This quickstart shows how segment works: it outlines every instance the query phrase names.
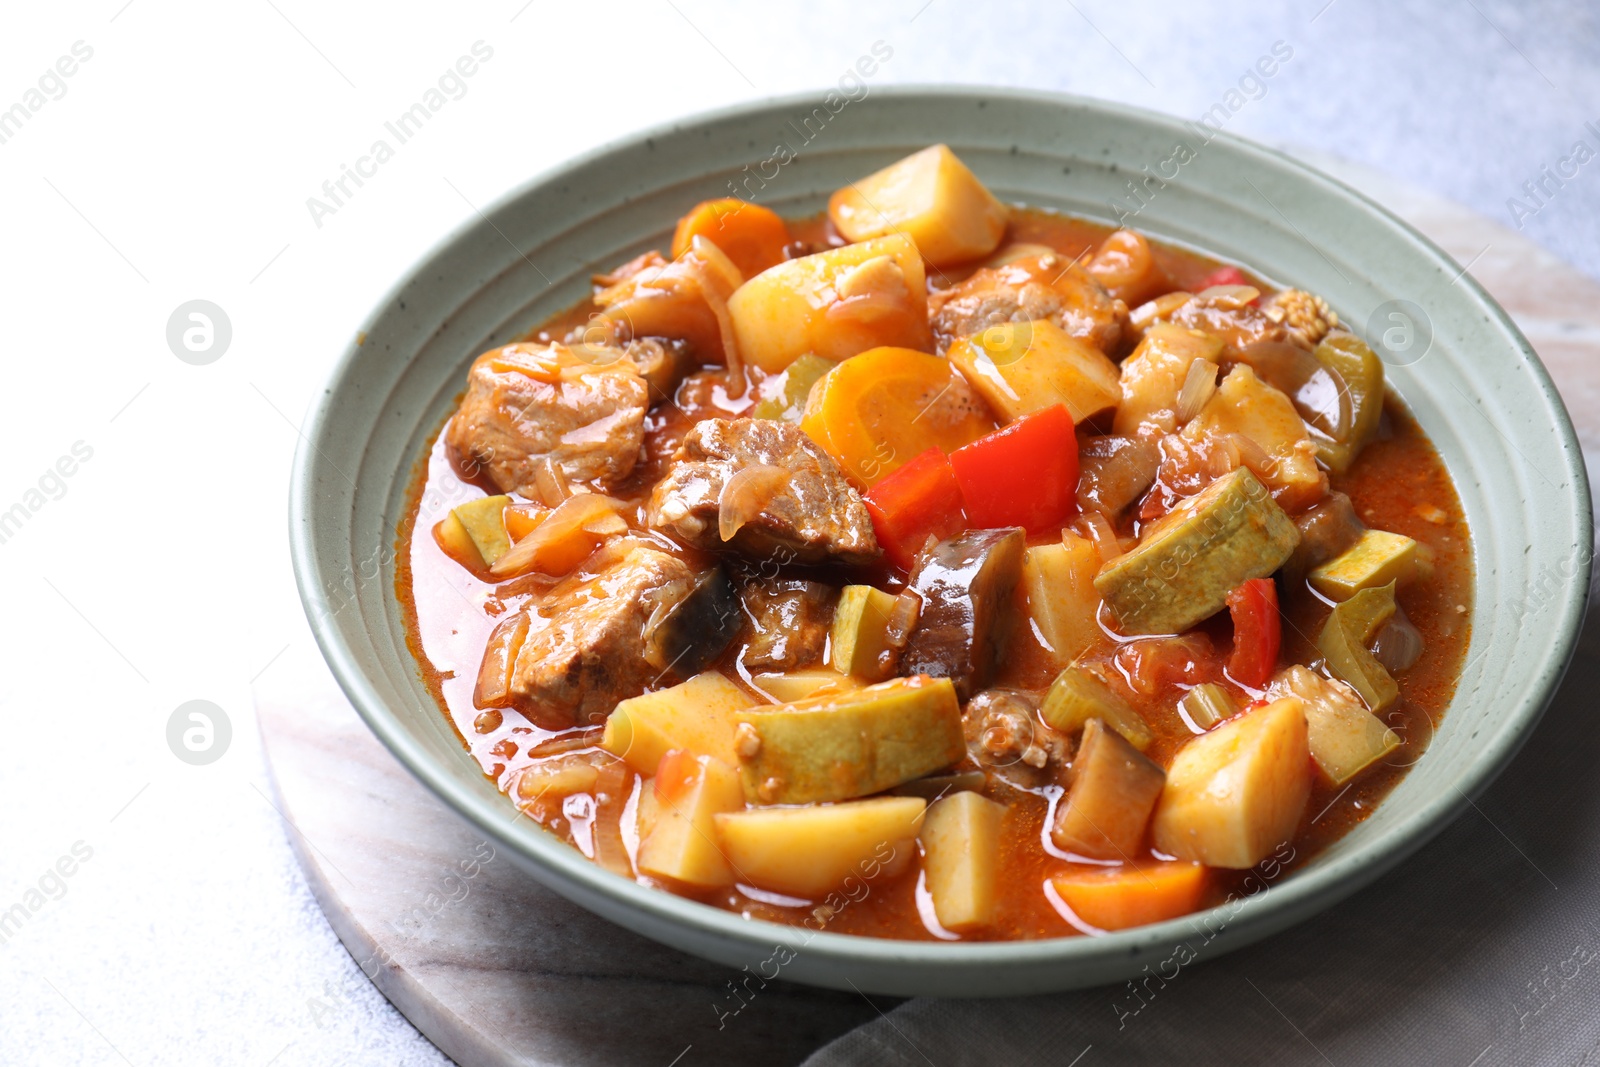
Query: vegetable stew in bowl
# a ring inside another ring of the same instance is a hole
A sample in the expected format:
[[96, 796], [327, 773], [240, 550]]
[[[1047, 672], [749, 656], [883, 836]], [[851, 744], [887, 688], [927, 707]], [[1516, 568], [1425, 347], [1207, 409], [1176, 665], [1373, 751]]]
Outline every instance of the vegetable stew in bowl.
[[883, 938], [987, 940], [1089, 935], [1175, 917], [1219, 903], [1254, 871], [1291, 870], [1366, 816], [1422, 753], [1451, 696], [1467, 645], [1472, 578], [1469, 536], [1450, 476], [1417, 424], [1385, 387], [1382, 361], [1318, 297], [1134, 232], [998, 201], [947, 147], [936, 145], [837, 191], [824, 217], [790, 220], [740, 199], [703, 202], [681, 217], [669, 249], [648, 252], [595, 279], [592, 299], [476, 361], [413, 486], [398, 581], [414, 653], [442, 709], [509, 802], [615, 874], [756, 918]]

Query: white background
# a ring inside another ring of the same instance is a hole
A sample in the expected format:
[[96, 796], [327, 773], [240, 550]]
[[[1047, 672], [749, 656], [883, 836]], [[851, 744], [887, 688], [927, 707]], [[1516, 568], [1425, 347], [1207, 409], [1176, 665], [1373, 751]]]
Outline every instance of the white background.
[[[0, 912], [20, 901], [77, 841], [93, 854], [0, 950], [0, 1064], [432, 1064], [443, 1059], [358, 976], [307, 893], [272, 807], [249, 691], [301, 631], [284, 538], [288, 472], [301, 418], [326, 369], [375, 300], [413, 259], [478, 206], [570, 155], [647, 125], [762, 95], [828, 87], [878, 40], [894, 49], [872, 84], [957, 81], [1063, 89], [1198, 117], [1279, 39], [1294, 47], [1293, 61], [1229, 123], [1233, 132], [1318, 147], [1380, 167], [1516, 226], [1506, 201], [1600, 125], [1600, 33], [1592, 3], [1307, 1], [1252, 14], [1254, 5], [1201, 0], [1163, 8], [1095, 0], [1044, 6], [952, 0], [752, 5], [686, 0], [607, 5], [501, 2], [332, 8], [299, 0], [98, 0], [92, 3], [11, 5], [0, 38], [0, 110], [17, 102], [79, 40], [94, 53], [0, 149], [0, 313], [4, 314], [0, 512], [21, 501], [78, 441], [93, 453], [0, 548], [5, 677], [0, 689]], [[480, 39], [494, 54], [414, 139], [319, 227], [305, 204]], [[1600, 275], [1600, 161], [1593, 161], [1526, 220], [1524, 232], [1591, 275]], [[164, 734], [174, 708], [197, 697], [220, 704], [232, 723], [232, 746], [215, 764], [193, 768], [173, 757]], [[181, 363], [165, 343], [168, 315], [196, 297], [220, 304], [233, 324], [229, 350], [207, 367]]]

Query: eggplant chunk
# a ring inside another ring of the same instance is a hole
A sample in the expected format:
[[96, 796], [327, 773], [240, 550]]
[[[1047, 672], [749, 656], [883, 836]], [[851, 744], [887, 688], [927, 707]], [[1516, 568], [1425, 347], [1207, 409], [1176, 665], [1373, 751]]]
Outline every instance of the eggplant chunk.
[[1299, 531], [1250, 470], [1241, 467], [1216, 481], [1194, 497], [1188, 498], [1145, 530], [1138, 545], [1102, 568], [1094, 581], [1125, 634], [1178, 634], [1223, 608], [1227, 594], [1245, 580], [1269, 576], [1282, 566], [1299, 542]]
[[669, 591], [669, 596], [644, 625], [643, 634], [647, 661], [663, 671], [671, 671], [680, 677], [687, 677], [700, 673], [722, 653], [741, 627], [740, 601], [733, 585], [719, 564], [697, 574], [678, 588]]
[[909, 586], [922, 599], [921, 615], [901, 658], [901, 673], [949, 677], [963, 701], [987, 684], [1004, 647], [1014, 591], [1019, 580], [1026, 539], [1022, 528], [970, 531], [937, 544], [923, 559]]
[[1080, 449], [1080, 480], [1076, 497], [1082, 510], [1099, 510], [1113, 518], [1145, 492], [1155, 479], [1161, 460], [1161, 453], [1154, 437], [1108, 435], [1086, 439]]
[[1129, 862], [1141, 844], [1147, 822], [1164, 788], [1165, 772], [1099, 719], [1090, 719], [1083, 730], [1083, 739], [1073, 763], [1073, 785], [1063, 805], [1059, 806], [1051, 835], [1057, 847], [1089, 858]]
[[736, 715], [736, 746], [746, 797], [754, 804], [789, 804], [844, 800], [879, 792], [955, 763], [966, 753], [959, 705], [948, 679], [897, 678], [877, 685], [790, 703], [748, 709]]

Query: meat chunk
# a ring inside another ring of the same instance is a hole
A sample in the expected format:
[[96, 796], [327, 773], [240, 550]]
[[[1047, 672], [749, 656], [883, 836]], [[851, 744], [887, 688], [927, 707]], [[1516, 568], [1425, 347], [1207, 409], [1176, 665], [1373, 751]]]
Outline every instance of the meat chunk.
[[598, 362], [586, 345], [581, 352], [562, 344], [518, 343], [480, 355], [471, 368], [466, 395], [446, 431], [447, 443], [462, 463], [487, 474], [498, 488], [538, 499], [537, 478], [543, 469], [572, 481], [614, 482], [626, 477], [638, 461], [649, 402], [647, 385], [635, 361], [616, 348], [617, 358]]
[[664, 678], [691, 675], [723, 651], [738, 626], [738, 613], [731, 586], [719, 569], [699, 573], [677, 557], [624, 539], [600, 551], [579, 570], [551, 589], [540, 601], [513, 668], [510, 686], [511, 699], [536, 724], [549, 730], [602, 721], [620, 700], [637, 695]]
[[1037, 695], [1027, 690], [993, 688], [976, 693], [963, 709], [963, 727], [969, 757], [981, 767], [1017, 788], [1034, 789], [1063, 781], [1066, 777], [1070, 752], [1067, 736], [1044, 723], [1038, 715], [1039, 703]]
[[874, 560], [881, 554], [866, 507], [832, 459], [795, 425], [781, 421], [745, 418], [732, 420], [706, 419], [687, 432], [671, 469], [652, 492], [646, 513], [649, 525], [691, 545], [708, 550], [731, 549], [751, 557], [782, 562], [859, 564]]
[[986, 684], [1002, 654], [1026, 541], [1022, 528], [971, 531], [937, 544], [924, 557], [909, 586], [922, 600], [921, 616], [901, 658], [900, 673], [950, 677], [963, 699]]
[[1085, 340], [1110, 356], [1123, 349], [1129, 311], [1123, 301], [1116, 299], [1084, 269], [1065, 257], [1048, 251], [996, 267], [981, 269], [953, 288], [929, 295], [930, 317], [942, 350], [955, 340], [1003, 323], [1048, 319], [1072, 336]]
[[744, 584], [740, 592], [745, 624], [741, 661], [747, 669], [789, 671], [820, 662], [825, 651], [833, 618], [837, 591], [825, 583], [800, 579], [754, 579]]

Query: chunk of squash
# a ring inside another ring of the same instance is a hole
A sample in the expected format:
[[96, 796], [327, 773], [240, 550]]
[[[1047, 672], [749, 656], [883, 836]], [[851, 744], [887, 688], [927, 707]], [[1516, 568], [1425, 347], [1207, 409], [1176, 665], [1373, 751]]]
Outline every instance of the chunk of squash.
[[842, 591], [835, 611], [830, 640], [830, 662], [837, 672], [870, 682], [882, 681], [894, 674], [895, 650], [891, 647], [890, 628], [899, 598], [869, 585], [848, 585]]
[[1183, 502], [1143, 531], [1138, 545], [1102, 568], [1094, 582], [1125, 634], [1178, 634], [1223, 608], [1228, 593], [1248, 579], [1269, 576], [1287, 560], [1300, 540], [1297, 528], [1249, 469], [1239, 467]]
[[757, 702], [719, 671], [712, 670], [696, 675], [681, 684], [621, 701], [606, 720], [601, 746], [643, 774], [654, 774], [662, 758], [669, 750], [684, 749], [693, 754], [712, 756], [731, 766], [738, 765], [734, 746], [735, 716]]
[[789, 804], [839, 800], [876, 793], [950, 765], [965, 753], [959, 701], [950, 679], [918, 676], [896, 679], [857, 690], [778, 705], [749, 708], [735, 714], [738, 759], [747, 799], [756, 804]]
[[960, 791], [936, 801], [928, 808], [920, 833], [927, 887], [939, 924], [954, 931], [990, 925], [994, 920], [998, 902], [998, 871], [1000, 856], [1000, 831], [1006, 807], [974, 792]]
[[1194, 912], [1203, 905], [1209, 881], [1207, 867], [1189, 862], [1163, 862], [1136, 867], [1078, 869], [1052, 878], [1051, 883], [1059, 897], [1081, 921], [1099, 930], [1111, 931], [1163, 921]]
[[1116, 406], [1121, 397], [1118, 369], [1099, 349], [1070, 334], [1046, 318], [1029, 322], [1003, 323], [963, 338], [949, 348], [948, 357], [1005, 422], [1059, 404], [1066, 406], [1075, 424]]
[[1073, 760], [1073, 784], [1063, 803], [1059, 804], [1051, 831], [1052, 840], [1059, 848], [1088, 858], [1130, 862], [1139, 850], [1150, 815], [1163, 790], [1165, 776], [1161, 768], [1099, 719], [1091, 719], [1084, 728], [1082, 742]]
[[1295, 834], [1308, 799], [1312, 782], [1306, 719], [1300, 699], [1285, 697], [1234, 718], [1186, 743], [1168, 766], [1166, 784], [1152, 821], [1154, 847], [1167, 855], [1220, 868], [1250, 869]]
[[892, 232], [910, 235], [929, 263], [942, 266], [988, 255], [997, 247], [1006, 230], [1008, 211], [946, 145], [937, 144], [915, 153], [875, 173], [837, 190], [829, 200], [829, 215], [836, 228], [851, 241], [866, 241]]
[[851, 876], [865, 882], [886, 869], [899, 869], [912, 854], [925, 811], [925, 801], [915, 797], [882, 797], [837, 804], [765, 808], [719, 814], [714, 817], [723, 851], [740, 880], [764, 889], [812, 899], [844, 885]]
[[1100, 553], [1094, 542], [1069, 531], [1064, 531], [1060, 543], [1040, 545], [1025, 549], [1022, 562], [1022, 583], [1027, 599], [1027, 609], [1038, 635], [1061, 666], [1070, 663], [1101, 641], [1104, 636], [1098, 622], [1098, 610], [1102, 600], [1093, 582], [1100, 566]]
[[639, 845], [637, 866], [642, 873], [697, 887], [729, 886], [736, 882], [736, 874], [720, 848], [714, 816], [744, 809], [743, 793], [736, 770], [714, 757], [697, 756], [675, 749], [662, 758], [652, 787], [657, 800], [653, 826]]
[[1366, 529], [1356, 543], [1338, 556], [1312, 569], [1307, 576], [1311, 585], [1326, 596], [1336, 600], [1345, 600], [1362, 590], [1408, 580], [1415, 575], [1417, 568], [1417, 542], [1403, 535], [1375, 529]]
[[922, 256], [909, 236], [894, 234], [879, 239], [832, 249], [782, 262], [743, 283], [726, 302], [740, 358], [770, 374], [782, 371], [806, 351], [835, 362], [881, 345], [931, 349], [931, 336], [926, 317], [926, 283]]
[[827, 666], [786, 672], [769, 672], [754, 675], [751, 680], [755, 687], [768, 696], [773, 703], [790, 703], [811, 697], [842, 693], [859, 688], [861, 683]]

